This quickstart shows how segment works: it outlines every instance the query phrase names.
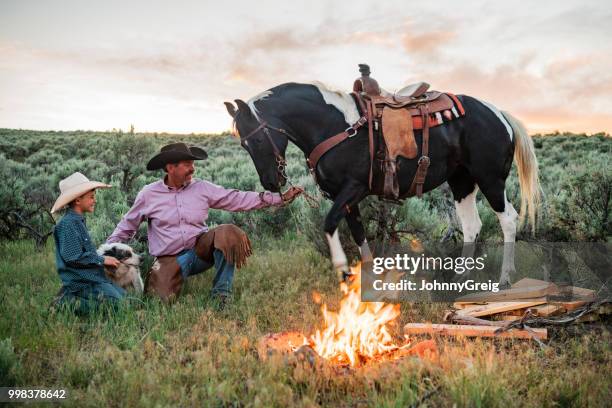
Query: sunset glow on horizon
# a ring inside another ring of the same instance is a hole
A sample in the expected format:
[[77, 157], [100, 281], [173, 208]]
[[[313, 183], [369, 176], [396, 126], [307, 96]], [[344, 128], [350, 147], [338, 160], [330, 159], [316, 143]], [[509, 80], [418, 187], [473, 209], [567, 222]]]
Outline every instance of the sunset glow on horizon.
[[229, 130], [231, 121], [222, 102], [245, 99], [281, 83], [320, 81], [336, 89], [350, 91], [359, 63], [370, 63], [373, 77], [390, 92], [410, 82], [427, 81], [433, 89], [478, 97], [512, 113], [525, 123], [530, 133], [569, 132], [581, 133], [612, 132], [612, 9], [607, 1], [541, 1], [522, 5], [481, 0], [464, 2], [440, 1], [427, 5], [420, 2], [314, 1], [297, 5], [280, 1], [246, 2], [179, 1], [170, 3], [158, 1], [106, 2], [54, 1], [43, 2], [7, 0], [0, 5], [0, 127], [46, 130], [94, 130], [127, 129], [133, 124], [138, 132], [215, 133]]

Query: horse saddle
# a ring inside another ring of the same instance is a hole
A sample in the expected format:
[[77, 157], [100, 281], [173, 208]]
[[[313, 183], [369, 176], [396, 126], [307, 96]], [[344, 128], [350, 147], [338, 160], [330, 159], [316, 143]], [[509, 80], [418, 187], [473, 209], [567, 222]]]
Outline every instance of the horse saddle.
[[[369, 65], [360, 64], [361, 77], [354, 82], [353, 90], [370, 103], [374, 128], [380, 132], [385, 145], [384, 158], [381, 168], [384, 175], [383, 192], [384, 198], [395, 200], [399, 199], [399, 184], [397, 178], [398, 163], [397, 158], [401, 156], [407, 159], [415, 159], [418, 155], [418, 149], [413, 130], [423, 130], [423, 147], [421, 151], [421, 157], [428, 157], [427, 142], [429, 128], [441, 125], [446, 121], [458, 118], [464, 114], [464, 110], [458, 99], [452, 94], [435, 91], [428, 91], [429, 84], [421, 82], [409, 85], [392, 94], [381, 89], [378, 85], [377, 81], [370, 77]], [[426, 170], [421, 169], [418, 173], [414, 193], [421, 196]], [[420, 158], [419, 163], [424, 162]]]

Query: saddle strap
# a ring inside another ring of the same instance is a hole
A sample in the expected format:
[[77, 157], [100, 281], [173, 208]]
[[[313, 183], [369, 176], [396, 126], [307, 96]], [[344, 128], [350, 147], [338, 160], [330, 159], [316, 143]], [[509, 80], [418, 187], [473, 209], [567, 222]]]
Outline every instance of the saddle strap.
[[367, 122], [368, 118], [365, 116], [360, 117], [358, 121], [344, 131], [329, 138], [320, 143], [312, 150], [307, 159], [307, 164], [311, 173], [315, 179], [316, 183], [316, 167], [321, 157], [326, 153], [337, 145], [349, 138], [355, 136], [360, 128]]
[[421, 156], [418, 161], [418, 166], [413, 181], [411, 185], [409, 195], [415, 195], [420, 198], [423, 193], [423, 187], [430, 163], [430, 159], [428, 155], [429, 145], [429, 133], [428, 108], [427, 104], [419, 106], [423, 124], [422, 135], [422, 143]]
[[369, 147], [370, 161], [369, 176], [368, 185], [370, 192], [372, 189], [373, 176], [374, 150], [374, 145], [373, 118], [374, 106], [371, 100], [368, 100], [366, 104], [367, 108], [368, 132]]
[[371, 99], [369, 98], [364, 101], [364, 99], [359, 92], [352, 92], [351, 95], [356, 102], [359, 106], [362, 116], [367, 118], [368, 128], [368, 135], [369, 151], [370, 163], [369, 170], [368, 185], [371, 192], [372, 187], [373, 177], [373, 168], [375, 151], [374, 150], [374, 130], [373, 128], [374, 124], [375, 106]]

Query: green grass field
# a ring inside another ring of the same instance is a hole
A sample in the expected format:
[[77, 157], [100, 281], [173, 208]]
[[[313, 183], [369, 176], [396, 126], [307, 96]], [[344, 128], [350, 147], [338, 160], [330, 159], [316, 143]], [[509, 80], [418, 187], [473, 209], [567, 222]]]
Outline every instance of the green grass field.
[[[287, 236], [273, 243], [260, 243], [248, 266], [238, 272], [235, 284], [235, 298], [227, 310], [218, 313], [208, 304], [211, 272], [191, 278], [181, 299], [170, 307], [150, 298], [110, 316], [93, 316], [87, 319], [48, 312], [48, 303], [59, 287], [51, 245], [38, 252], [31, 243], [22, 241], [0, 244], [0, 278], [3, 283], [0, 329], [3, 338], [0, 348], [0, 373], [3, 385], [56, 387], [70, 390], [66, 406], [374, 406], [403, 407], [423, 401], [426, 406], [608, 406], [612, 366], [610, 332], [599, 328], [555, 332], [548, 348], [542, 349], [533, 342], [514, 340], [438, 340], [441, 356], [438, 362], [421, 361], [417, 357], [361, 369], [349, 374], [314, 368], [292, 360], [274, 359], [263, 362], [257, 358], [256, 343], [259, 337], [270, 332], [297, 330], [310, 333], [321, 324], [320, 311], [310, 298], [311, 290], [318, 290], [331, 307], [336, 306], [340, 295], [329, 262], [298, 236]], [[410, 321], [440, 321], [444, 305], [404, 305], [400, 324]]]
[[[198, 176], [231, 188], [261, 190], [253, 165], [236, 140], [224, 135], [152, 135], [82, 132], [40, 132], [0, 129], [0, 305], [0, 386], [64, 388], [70, 391], [66, 406], [278, 406], [403, 407], [412, 405], [473, 407], [518, 406], [547, 407], [610, 406], [612, 361], [611, 339], [607, 324], [579, 325], [552, 331], [546, 349], [526, 340], [462, 340], [436, 339], [440, 352], [440, 361], [425, 361], [414, 358], [362, 368], [349, 373], [311, 366], [283, 357], [260, 362], [255, 348], [259, 337], [271, 332], [298, 330], [308, 334], [321, 327], [322, 315], [310, 295], [316, 289], [333, 311], [341, 298], [336, 276], [326, 255], [321, 223], [329, 202], [312, 209], [301, 198], [287, 208], [246, 213], [211, 212], [210, 225], [233, 222], [248, 232], [256, 250], [246, 267], [236, 273], [234, 299], [224, 312], [214, 311], [209, 298], [213, 270], [189, 279], [183, 297], [169, 306], [151, 298], [133, 302], [113, 315], [95, 315], [85, 318], [49, 311], [48, 306], [59, 287], [52, 239], [39, 249], [26, 229], [18, 228], [11, 211], [21, 211], [36, 231], [47, 232], [53, 224], [39, 210], [50, 207], [57, 193], [57, 181], [79, 169], [90, 178], [112, 183], [117, 188], [100, 191], [96, 212], [87, 221], [93, 240], [99, 244], [108, 236], [142, 186], [160, 177], [143, 169], [147, 159], [159, 146], [175, 139], [201, 145], [209, 151], [210, 159], [198, 165]], [[534, 138], [545, 197], [536, 237], [551, 241], [610, 241], [612, 236], [610, 195], [612, 139], [608, 136], [554, 135]], [[366, 203], [368, 239], [389, 239], [393, 227], [409, 232], [398, 237], [437, 243], [451, 226], [448, 195], [440, 188], [418, 200], [410, 199], [401, 207], [384, 206], [373, 199]], [[407, 322], [441, 322], [447, 304], [402, 304], [402, 312], [395, 333]], [[479, 196], [478, 208], [483, 222], [481, 240], [500, 243], [501, 233], [496, 216]], [[300, 153], [293, 148], [288, 155], [290, 176], [315, 196], [317, 191], [307, 173]], [[519, 207], [515, 170], [507, 181], [508, 197]], [[141, 252], [147, 247], [144, 226], [131, 244]], [[519, 233], [519, 240], [531, 240], [528, 230]], [[348, 239], [342, 241], [354, 256]]]

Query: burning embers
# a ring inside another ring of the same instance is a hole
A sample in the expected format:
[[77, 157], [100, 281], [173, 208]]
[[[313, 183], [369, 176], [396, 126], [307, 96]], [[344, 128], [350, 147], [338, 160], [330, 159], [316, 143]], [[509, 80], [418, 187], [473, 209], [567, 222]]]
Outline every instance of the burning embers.
[[412, 344], [406, 339], [399, 341], [390, 334], [390, 327], [400, 314], [400, 304], [388, 304], [381, 302], [361, 302], [360, 265], [351, 268], [355, 278], [351, 284], [341, 283], [342, 298], [338, 312], [329, 311], [325, 303], [321, 308], [324, 320], [324, 327], [308, 338], [299, 333], [289, 332], [268, 335], [261, 339], [259, 351], [260, 355], [271, 350], [286, 352], [294, 352], [306, 346], [310, 347], [321, 357], [334, 364], [356, 367], [364, 365], [371, 361], [393, 360], [412, 354], [417, 354], [421, 356], [428, 353], [436, 354], [435, 343], [431, 341], [419, 343], [416, 347], [409, 348]]

